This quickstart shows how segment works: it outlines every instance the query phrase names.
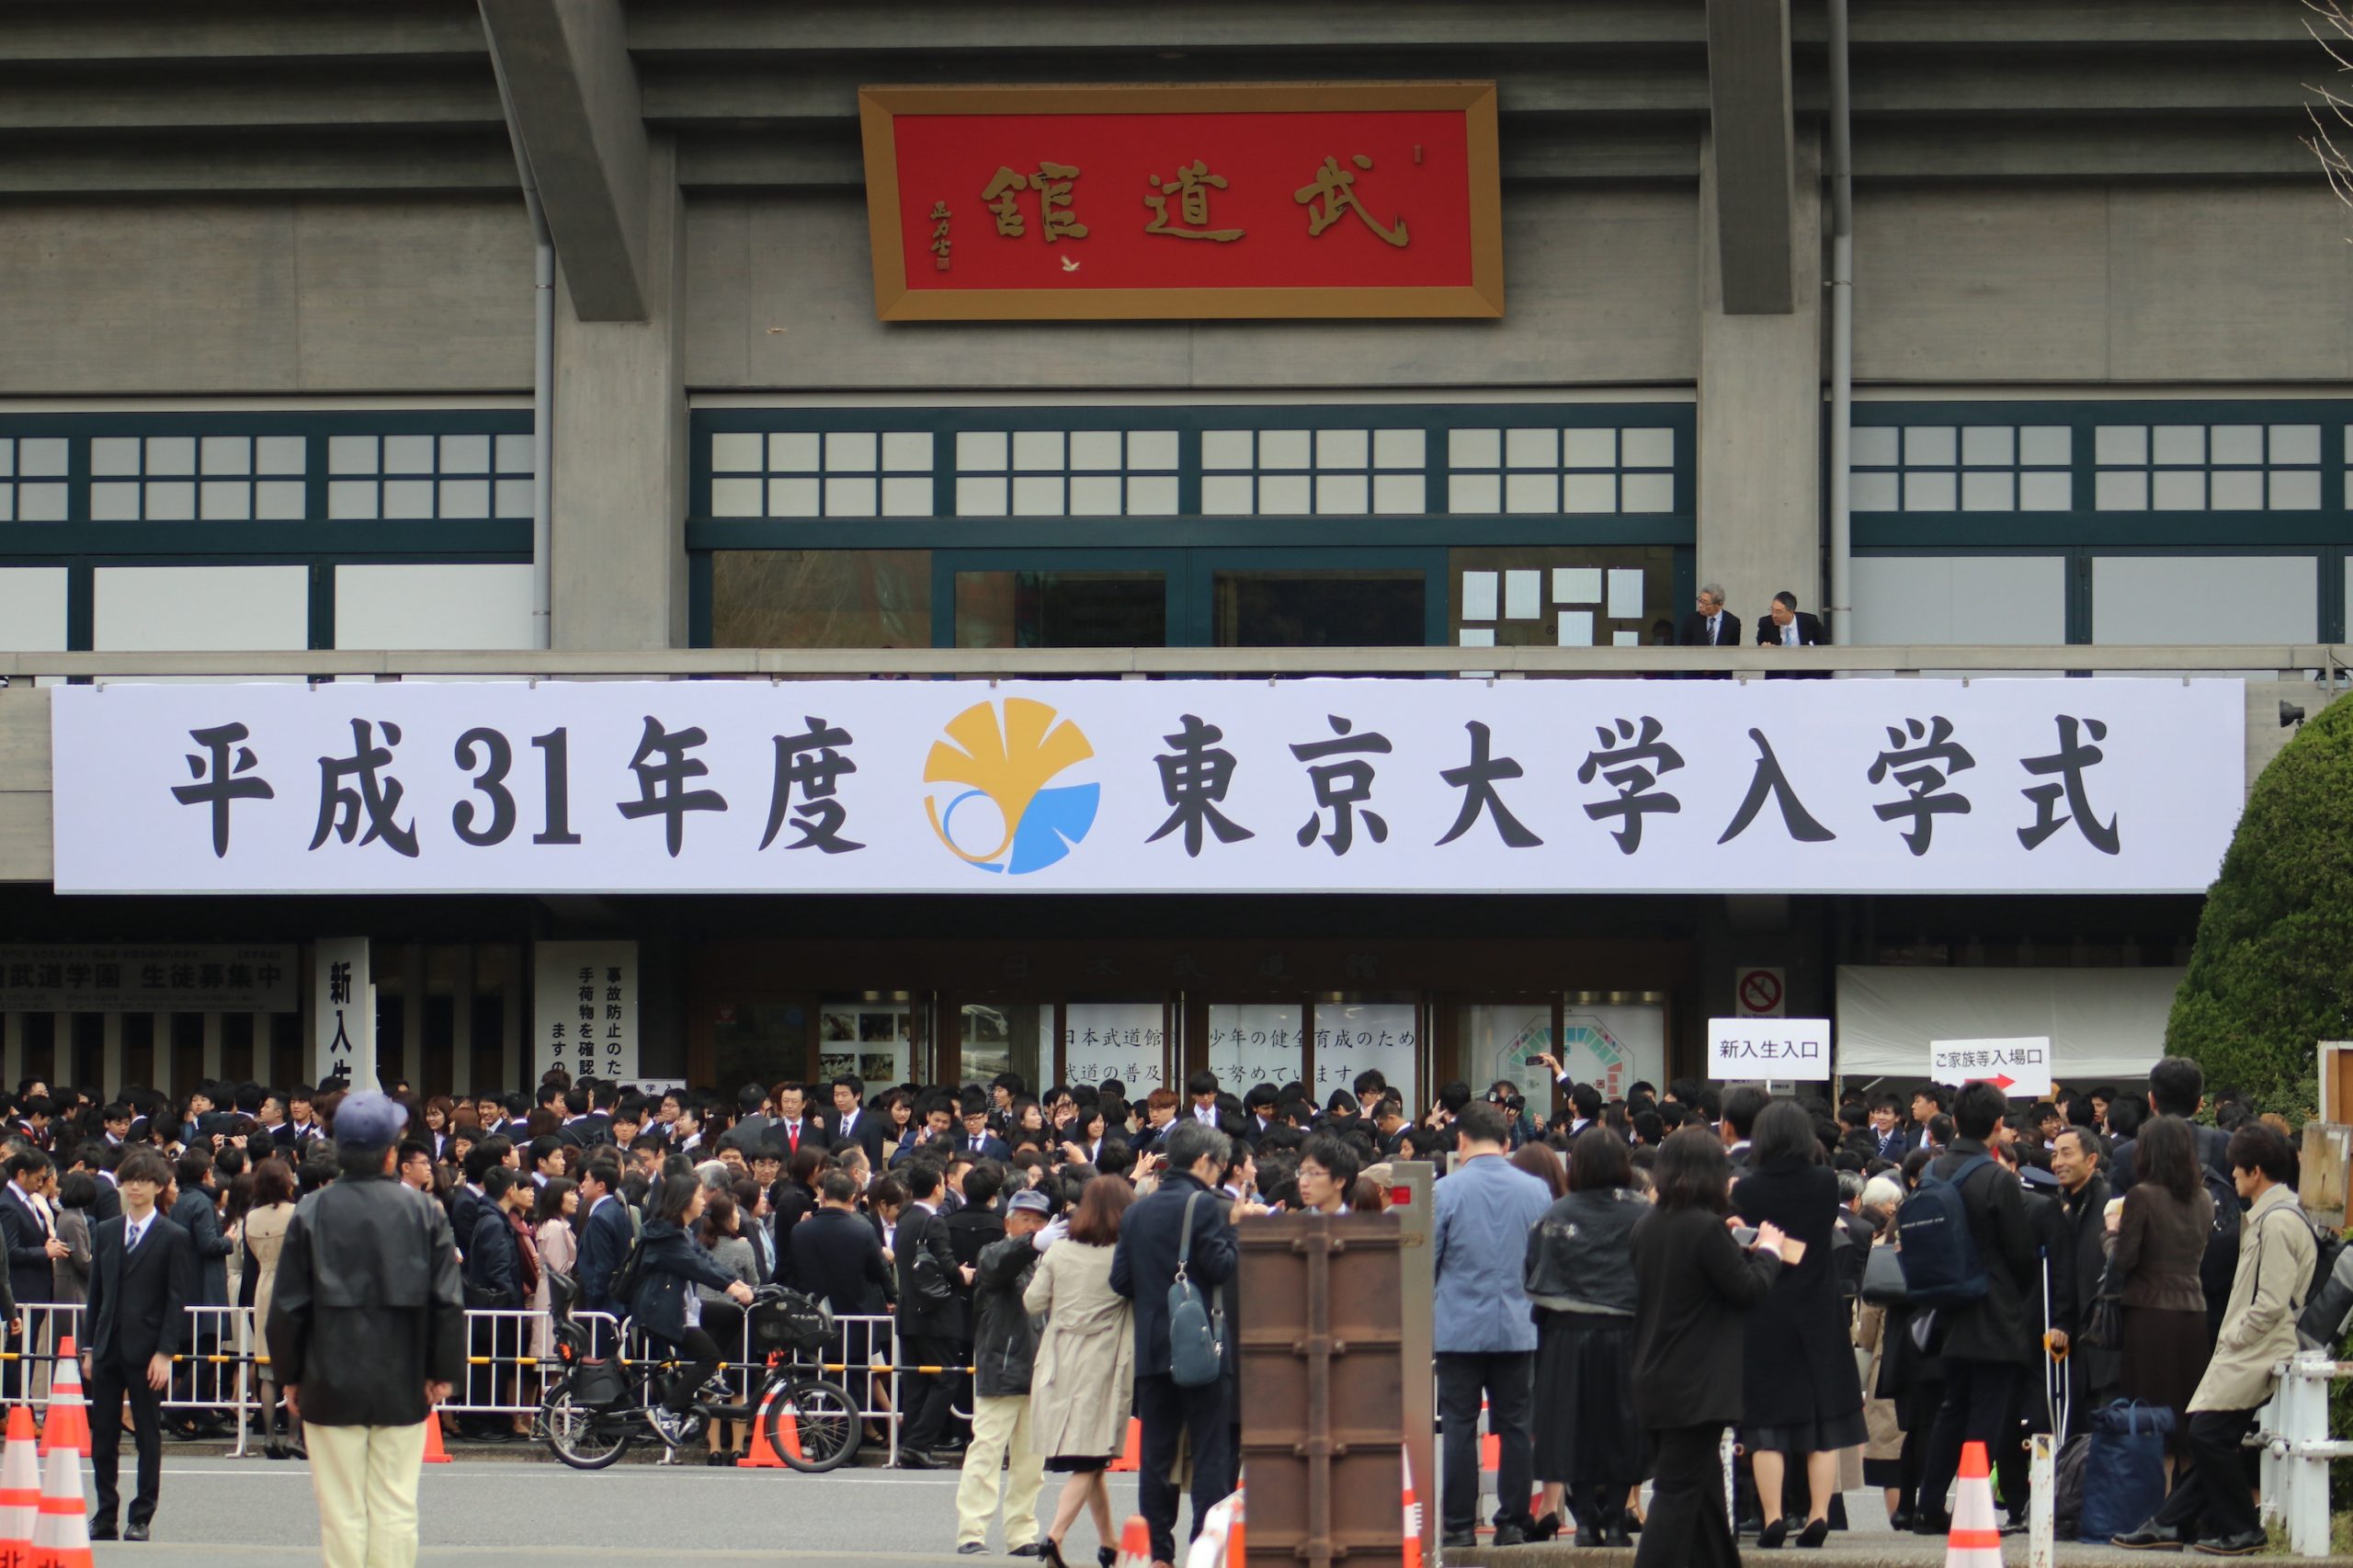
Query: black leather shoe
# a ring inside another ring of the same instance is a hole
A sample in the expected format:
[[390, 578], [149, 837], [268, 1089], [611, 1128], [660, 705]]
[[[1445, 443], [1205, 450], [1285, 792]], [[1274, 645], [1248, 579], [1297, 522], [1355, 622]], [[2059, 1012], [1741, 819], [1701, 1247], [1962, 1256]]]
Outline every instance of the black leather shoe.
[[127, 1542], [144, 1542], [150, 1540], [149, 1527], [142, 1523], [131, 1523], [125, 1528], [122, 1539]]
[[917, 1449], [903, 1447], [899, 1451], [895, 1468], [920, 1471], [931, 1471], [942, 1468], [941, 1462], [933, 1455]]
[[1896, 1533], [1910, 1533], [1915, 1517], [1911, 1508], [1900, 1506], [1890, 1517], [1890, 1529]]
[[2188, 1543], [2179, 1529], [2160, 1526], [2152, 1519], [2135, 1530], [2111, 1538], [2111, 1544], [2121, 1549], [2140, 1551], [2156, 1550], [2177, 1551]]
[[2194, 1543], [2194, 1550], [2204, 1554], [2222, 1556], [2245, 1556], [2262, 1551], [2268, 1545], [2268, 1538], [2264, 1531], [2256, 1530], [2226, 1536], [2200, 1539]]
[[1633, 1542], [1629, 1531], [1629, 1521], [1621, 1516], [1611, 1520], [1605, 1528], [1597, 1544], [1605, 1547], [1622, 1550], [1631, 1549]]
[[1525, 1540], [1539, 1542], [1551, 1540], [1559, 1535], [1563, 1526], [1563, 1517], [1560, 1511], [1551, 1511], [1536, 1521], [1525, 1531]]
[[114, 1520], [107, 1518], [94, 1518], [88, 1528], [89, 1539], [94, 1541], [112, 1541], [119, 1539], [117, 1526]]
[[1496, 1547], [1513, 1547], [1527, 1543], [1528, 1537], [1522, 1527], [1516, 1522], [1506, 1522], [1496, 1525], [1491, 1544]]
[[1916, 1514], [1911, 1528], [1915, 1535], [1941, 1537], [1949, 1535], [1950, 1524], [1949, 1516], [1939, 1512], [1924, 1511]]
[[1761, 1550], [1773, 1550], [1780, 1547], [1787, 1537], [1789, 1529], [1789, 1520], [1786, 1515], [1760, 1527], [1756, 1545]]
[[1826, 1518], [1810, 1520], [1797, 1538], [1797, 1544], [1802, 1549], [1820, 1549], [1825, 1544], [1830, 1529], [1830, 1521]]
[[1442, 1549], [1461, 1549], [1476, 1547], [1476, 1531], [1448, 1531], [1443, 1534], [1440, 1542]]

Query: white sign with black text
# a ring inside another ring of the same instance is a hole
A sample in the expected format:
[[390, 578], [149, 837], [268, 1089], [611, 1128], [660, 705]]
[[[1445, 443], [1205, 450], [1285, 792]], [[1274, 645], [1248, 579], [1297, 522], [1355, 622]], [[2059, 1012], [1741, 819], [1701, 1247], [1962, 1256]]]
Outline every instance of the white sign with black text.
[[1831, 1075], [1831, 1024], [1826, 1018], [1711, 1018], [1710, 1022], [1709, 1078], [1719, 1081], [1826, 1081]]
[[700, 681], [69, 687], [51, 690], [55, 889], [61, 892], [2203, 892], [2244, 804], [2244, 684], [2218, 679], [1730, 682], [1355, 679], [1233, 682]]
[[355, 1090], [378, 1088], [375, 1033], [375, 991], [370, 975], [369, 938], [321, 938], [313, 944], [313, 1083], [323, 1084], [340, 1076]]
[[1931, 1040], [1930, 1080], [1953, 1086], [1975, 1081], [1991, 1082], [2010, 1098], [2044, 1099], [2052, 1090], [2051, 1038], [2047, 1037], [2021, 1038]]
[[551, 1066], [562, 1066], [575, 1079], [590, 1075], [612, 1082], [634, 1082], [638, 1064], [638, 944], [631, 941], [539, 942], [534, 949], [534, 1077]]

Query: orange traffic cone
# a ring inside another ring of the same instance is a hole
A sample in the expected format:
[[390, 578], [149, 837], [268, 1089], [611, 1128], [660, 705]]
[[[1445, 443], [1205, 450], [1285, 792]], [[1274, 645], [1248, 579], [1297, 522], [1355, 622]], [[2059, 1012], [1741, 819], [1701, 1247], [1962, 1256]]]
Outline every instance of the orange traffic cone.
[[1149, 1529], [1145, 1520], [1139, 1515], [1129, 1517], [1123, 1527], [1115, 1568], [1149, 1568], [1152, 1561]]
[[35, 1531], [27, 1568], [94, 1568], [78, 1458], [60, 1445], [48, 1450]]
[[1246, 1510], [1245, 1490], [1239, 1483], [1231, 1497], [1232, 1512], [1225, 1545], [1225, 1561], [1230, 1568], [1244, 1568], [1247, 1562], [1245, 1540]]
[[[751, 1425], [751, 1442], [748, 1455], [735, 1462], [737, 1468], [764, 1469], [790, 1469], [768, 1437], [767, 1410], [779, 1395], [772, 1393], [763, 1403]], [[793, 1409], [788, 1399], [780, 1414], [779, 1426], [785, 1437], [787, 1449], [796, 1458], [801, 1457]]]
[[1110, 1473], [1134, 1472], [1139, 1470], [1141, 1450], [1141, 1419], [1131, 1417], [1129, 1423], [1122, 1452], [1109, 1466]]
[[22, 1561], [32, 1541], [40, 1499], [40, 1466], [32, 1413], [28, 1406], [20, 1403], [9, 1407], [4, 1449], [0, 1449], [0, 1562]]
[[452, 1462], [445, 1446], [438, 1409], [430, 1409], [424, 1424], [426, 1433], [425, 1449], [421, 1463], [427, 1464], [444, 1464]]
[[83, 1460], [91, 1457], [91, 1434], [74, 1341], [69, 1336], [62, 1339], [51, 1387], [48, 1415], [40, 1438], [44, 1455], [64, 1446]]
[[1986, 1446], [1981, 1441], [1971, 1441], [1964, 1446], [1948, 1543], [1946, 1568], [2001, 1568], [2003, 1559], [1991, 1485]]
[[1423, 1513], [1415, 1486], [1409, 1449], [1402, 1449], [1401, 1454], [1403, 1465], [1402, 1513], [1403, 1526], [1403, 1568], [1423, 1568]]

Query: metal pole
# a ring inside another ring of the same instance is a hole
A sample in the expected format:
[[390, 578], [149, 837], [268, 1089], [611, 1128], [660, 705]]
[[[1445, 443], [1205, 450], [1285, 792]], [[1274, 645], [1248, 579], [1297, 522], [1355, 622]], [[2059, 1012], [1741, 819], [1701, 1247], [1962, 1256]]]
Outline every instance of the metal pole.
[[2029, 1437], [2030, 1535], [2029, 1562], [2031, 1568], [2055, 1568], [2055, 1448], [2052, 1434], [2035, 1433]]
[[519, 181], [535, 244], [533, 381], [532, 564], [532, 647], [551, 648], [551, 506], [554, 247], [493, 29], [484, 15], [484, 29], [490, 59], [518, 172]]
[[1830, 616], [1833, 637], [1843, 642], [1853, 640], [1848, 617], [1852, 605], [1851, 510], [1850, 502], [1853, 346], [1853, 232], [1847, 13], [1847, 0], [1828, 0], [1829, 177], [1832, 215], [1830, 302], [1832, 317], [1832, 418], [1830, 433]]

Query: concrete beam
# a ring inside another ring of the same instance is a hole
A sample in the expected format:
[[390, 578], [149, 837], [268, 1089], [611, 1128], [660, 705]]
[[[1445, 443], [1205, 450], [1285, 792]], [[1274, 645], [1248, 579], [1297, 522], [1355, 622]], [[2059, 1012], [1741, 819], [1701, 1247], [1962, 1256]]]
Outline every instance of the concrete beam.
[[517, 122], [516, 129], [529, 157], [578, 319], [588, 322], [642, 322], [649, 316], [650, 188], [648, 142], [636, 72], [628, 53], [620, 0], [480, 0], [483, 17], [505, 72]]
[[1791, 254], [1794, 165], [1789, 0], [1708, 0], [1709, 81], [1714, 170], [1711, 208], [1722, 312], [1733, 315], [1789, 313], [1793, 308]]

